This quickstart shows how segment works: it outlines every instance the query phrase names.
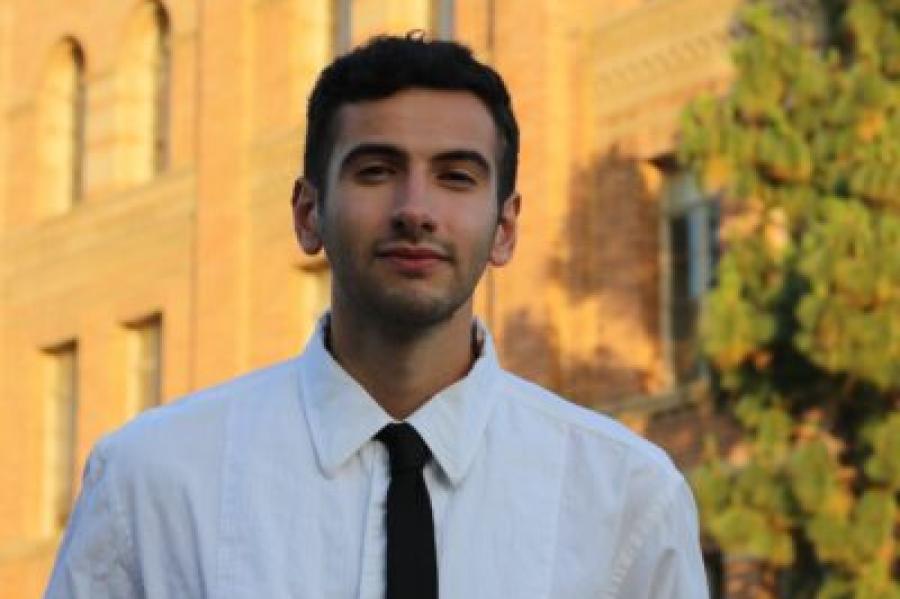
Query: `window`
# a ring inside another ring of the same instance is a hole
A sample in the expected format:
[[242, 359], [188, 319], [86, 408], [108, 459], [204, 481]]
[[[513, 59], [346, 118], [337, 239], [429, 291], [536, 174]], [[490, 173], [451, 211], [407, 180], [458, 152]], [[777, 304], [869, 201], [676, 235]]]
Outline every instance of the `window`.
[[86, 93], [84, 77], [84, 57], [79, 46], [72, 45], [73, 88], [69, 110], [71, 114], [71, 126], [70, 141], [72, 148], [70, 161], [71, 179], [72, 180], [70, 193], [72, 205], [79, 202], [84, 194], [86, 139]]
[[455, 26], [454, 11], [455, 0], [432, 0], [431, 5], [431, 24], [430, 29], [434, 38], [447, 40], [453, 39]]
[[77, 435], [78, 389], [78, 345], [74, 340], [45, 350], [47, 365], [47, 392], [45, 431], [45, 474], [46, 478], [45, 511], [45, 530], [49, 533], [63, 528], [69, 516], [73, 499], [73, 488]]
[[41, 213], [48, 215], [60, 214], [69, 210], [82, 199], [84, 192], [86, 105], [86, 94], [84, 77], [85, 65], [84, 54], [75, 40], [67, 39], [60, 43], [50, 55], [37, 103], [38, 135], [38, 160], [41, 173], [38, 179], [39, 193], [42, 202]]
[[119, 177], [126, 184], [146, 182], [166, 170], [169, 163], [169, 133], [171, 50], [170, 45], [170, 24], [166, 11], [158, 2], [150, 1], [142, 4], [136, 9], [130, 21], [118, 68], [118, 99]]
[[159, 405], [162, 398], [162, 381], [163, 371], [162, 367], [163, 347], [163, 319], [159, 313], [128, 325], [128, 385], [127, 390], [128, 414], [132, 416], [146, 409]]
[[162, 173], [169, 166], [169, 129], [171, 62], [170, 36], [168, 15], [160, 4], [155, 4], [154, 9], [156, 47], [155, 52], [156, 59], [154, 65], [154, 103], [153, 136], [154, 143], [153, 158], [153, 167], [156, 174]]
[[337, 56], [344, 53], [350, 49], [352, 37], [352, 10], [351, 8], [352, 0], [332, 0], [332, 8], [331, 12], [332, 22], [332, 29], [331, 33], [332, 41], [332, 55]]
[[451, 39], [454, 32], [454, 14], [455, 2], [451, 0], [409, 0], [389, 6], [381, 0], [332, 0], [335, 52], [340, 53], [346, 51], [350, 46], [367, 42], [374, 36], [387, 34], [402, 36], [414, 31], [424, 32], [430, 38]]
[[691, 173], [677, 171], [667, 176], [663, 197], [661, 231], [663, 254], [662, 267], [664, 348], [673, 381], [676, 386], [685, 384], [704, 376], [706, 367], [701, 355], [698, 334], [700, 313], [704, 296], [711, 283], [717, 256], [718, 203], [702, 195]]

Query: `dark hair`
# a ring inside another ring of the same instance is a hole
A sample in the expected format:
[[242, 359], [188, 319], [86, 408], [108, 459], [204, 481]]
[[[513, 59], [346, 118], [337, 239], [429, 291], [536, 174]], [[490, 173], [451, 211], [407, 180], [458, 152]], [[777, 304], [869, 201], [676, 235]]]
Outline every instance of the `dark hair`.
[[380, 36], [338, 58], [321, 73], [312, 91], [308, 104], [304, 167], [304, 175], [318, 190], [320, 199], [324, 197], [324, 185], [335, 136], [335, 116], [341, 105], [360, 101], [384, 99], [398, 92], [412, 88], [470, 92], [483, 101], [493, 118], [499, 136], [498, 203], [510, 195], [515, 187], [519, 142], [518, 126], [512, 110], [510, 96], [500, 76], [490, 67], [476, 60], [468, 48], [455, 42], [424, 39], [422, 32], [411, 32], [404, 37]]

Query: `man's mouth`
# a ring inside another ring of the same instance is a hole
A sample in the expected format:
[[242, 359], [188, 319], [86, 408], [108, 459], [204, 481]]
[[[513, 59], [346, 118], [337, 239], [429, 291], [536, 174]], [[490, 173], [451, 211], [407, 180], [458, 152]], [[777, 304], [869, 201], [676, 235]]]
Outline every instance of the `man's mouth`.
[[386, 261], [399, 271], [406, 274], [423, 274], [439, 265], [440, 263], [450, 261], [447, 253], [435, 248], [427, 246], [419, 246], [404, 244], [390, 244], [379, 249], [375, 254], [378, 258]]
[[446, 254], [438, 250], [429, 247], [421, 246], [405, 246], [398, 245], [394, 246], [388, 246], [377, 251], [378, 256], [396, 257], [408, 259], [432, 259], [443, 260], [447, 259]]

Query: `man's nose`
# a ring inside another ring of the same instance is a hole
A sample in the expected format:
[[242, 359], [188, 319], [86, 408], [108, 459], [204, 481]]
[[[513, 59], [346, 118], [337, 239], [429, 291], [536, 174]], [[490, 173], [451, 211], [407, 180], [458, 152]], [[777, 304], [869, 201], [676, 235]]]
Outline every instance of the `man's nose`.
[[395, 233], [416, 239], [436, 231], [436, 223], [434, 213], [433, 192], [427, 172], [416, 172], [411, 170], [401, 185], [397, 186], [394, 208], [391, 220], [391, 226]]

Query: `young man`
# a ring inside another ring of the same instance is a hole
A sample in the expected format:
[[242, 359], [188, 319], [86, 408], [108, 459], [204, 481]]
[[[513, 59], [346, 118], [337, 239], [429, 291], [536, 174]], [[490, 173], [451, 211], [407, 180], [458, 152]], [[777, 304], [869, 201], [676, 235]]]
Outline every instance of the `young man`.
[[301, 356], [147, 413], [97, 444], [86, 469], [83, 490], [59, 554], [47, 598], [323, 598], [456, 599], [547, 598], [697, 599], [707, 595], [692, 498], [685, 481], [663, 452], [607, 418], [578, 407], [499, 368], [489, 332], [472, 319], [472, 292], [487, 263], [504, 266], [515, 249], [520, 198], [515, 191], [518, 132], [506, 89], [498, 75], [457, 44], [409, 38], [379, 38], [337, 60], [322, 73], [309, 102], [304, 177], [294, 186], [294, 224], [301, 248], [312, 255], [324, 248], [333, 269], [332, 306]]

